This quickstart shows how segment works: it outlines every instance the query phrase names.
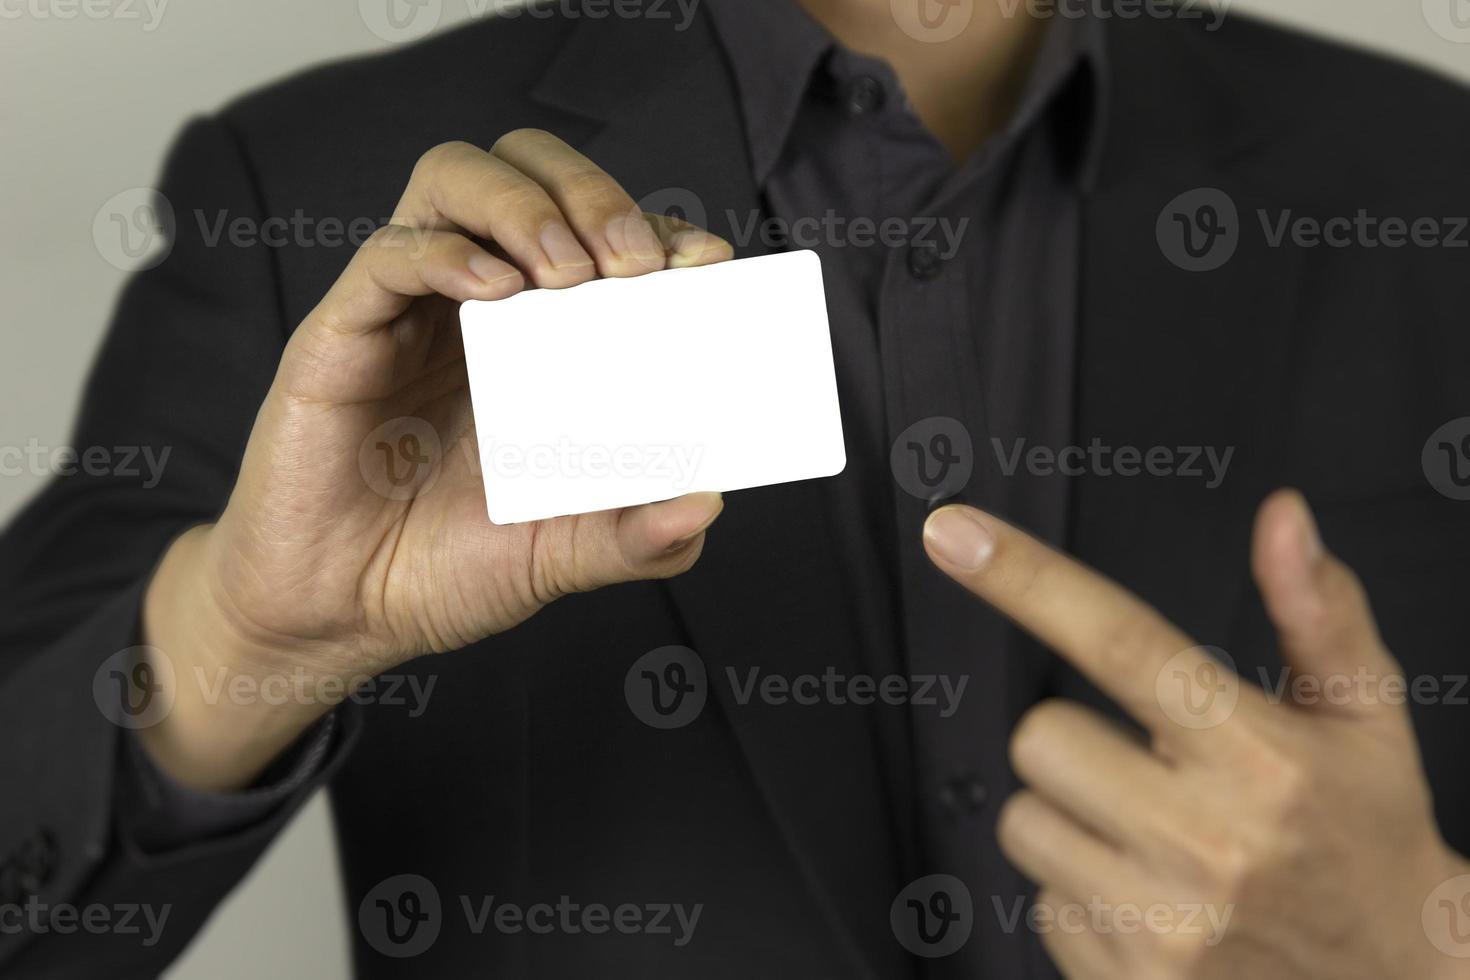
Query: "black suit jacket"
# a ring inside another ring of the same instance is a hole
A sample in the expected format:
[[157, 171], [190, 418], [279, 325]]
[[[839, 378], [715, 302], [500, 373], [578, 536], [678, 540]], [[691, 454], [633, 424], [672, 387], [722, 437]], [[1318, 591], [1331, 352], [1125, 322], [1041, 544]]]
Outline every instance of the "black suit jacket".
[[[1464, 675], [1463, 600], [1470, 582], [1470, 506], [1436, 494], [1421, 471], [1420, 448], [1436, 426], [1470, 412], [1467, 250], [1269, 247], [1254, 218], [1257, 208], [1317, 216], [1464, 216], [1470, 102], [1462, 89], [1407, 68], [1233, 18], [1214, 34], [1185, 19], [1109, 21], [1110, 123], [1097, 183], [1086, 200], [1075, 432], [1111, 445], [1236, 447], [1229, 480], [1210, 491], [1198, 481], [1077, 477], [1067, 547], [1150, 599], [1200, 641], [1227, 648], [1246, 672], [1275, 662], [1274, 642], [1247, 575], [1251, 513], [1269, 488], [1294, 483], [1315, 503], [1328, 542], [1365, 577], [1386, 637], [1411, 674]], [[756, 666], [789, 674], [882, 661], [881, 639], [862, 626], [870, 603], [843, 573], [840, 537], [819, 481], [733, 493], [696, 570], [670, 583], [628, 585], [563, 600], [512, 632], [409, 668], [439, 677], [429, 712], [416, 720], [384, 706], [349, 712], [353, 736], [329, 776], [361, 976], [896, 977], [921, 971], [892, 937], [888, 905], [918, 867], [901, 774], [885, 778], [872, 745], [884, 724], [861, 714], [730, 706], [725, 684], [695, 724], [671, 733], [644, 726], [623, 702], [623, 676], [635, 658], [664, 643], [694, 646], [713, 673]], [[8, 892], [54, 902], [172, 904], [163, 942], [145, 949], [132, 937], [0, 935], [0, 967], [8, 975], [148, 974], [173, 958], [312, 787], [259, 827], [163, 855], [142, 854], [114, 818], [118, 734], [92, 703], [92, 675], [104, 658], [135, 641], [141, 585], [172, 536], [222, 509], [255, 413], [288, 334], [344, 267], [352, 247], [207, 247], [196, 216], [387, 218], [418, 155], [451, 138], [486, 146], [514, 127], [544, 127], [570, 140], [638, 195], [685, 187], [705, 202], [714, 231], [730, 236], [724, 215], [758, 207], [731, 78], [704, 15], [681, 33], [658, 21], [533, 19], [480, 23], [386, 55], [320, 68], [239, 101], [182, 133], [161, 182], [179, 220], [170, 258], [129, 284], [88, 387], [75, 445], [174, 447], [163, 483], [149, 490], [124, 477], [57, 478], [0, 542], [0, 850]], [[666, 936], [470, 935], [458, 895], [504, 900], [704, 904], [693, 942], [676, 948]], [[1185, 272], [1164, 258], [1154, 224], [1167, 201], [1198, 186], [1226, 190], [1245, 223], [1235, 258], [1213, 273]], [[433, 881], [445, 908], [438, 941], [414, 959], [380, 956], [356, 930], [358, 904], [381, 880], [409, 872]], [[1445, 703], [1413, 708], [1449, 842], [1470, 852], [1470, 793], [1462, 776], [1470, 710]], [[1050, 976], [1034, 936], [1001, 933], [986, 896], [977, 896], [977, 936], [990, 977]], [[999, 670], [976, 688], [1000, 711], [1017, 712]], [[1095, 697], [1062, 672], [1061, 690]], [[1015, 875], [997, 893], [1024, 894]]]

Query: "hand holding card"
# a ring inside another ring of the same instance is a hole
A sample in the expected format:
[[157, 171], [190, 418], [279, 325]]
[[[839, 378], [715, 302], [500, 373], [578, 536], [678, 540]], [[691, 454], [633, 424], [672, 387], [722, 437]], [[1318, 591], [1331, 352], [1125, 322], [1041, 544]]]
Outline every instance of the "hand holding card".
[[531, 290], [500, 301], [465, 303], [460, 313], [488, 510], [492, 522], [506, 524], [642, 504], [700, 491], [728, 491], [837, 474], [846, 463], [819, 258], [804, 250], [626, 279], [601, 279], [566, 290]]

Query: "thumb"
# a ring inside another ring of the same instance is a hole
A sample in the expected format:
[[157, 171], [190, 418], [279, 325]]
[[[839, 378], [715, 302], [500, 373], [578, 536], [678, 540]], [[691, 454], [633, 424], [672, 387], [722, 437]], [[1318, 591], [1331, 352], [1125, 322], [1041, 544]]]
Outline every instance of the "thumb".
[[[1373, 710], [1386, 703], [1402, 703], [1384, 695], [1385, 686], [1402, 688], [1402, 670], [1382, 642], [1363, 587], [1353, 571], [1324, 549], [1315, 521], [1303, 496], [1294, 490], [1280, 490], [1268, 497], [1257, 514], [1252, 549], [1253, 572], [1269, 615], [1279, 633], [1283, 659], [1294, 675], [1287, 689], [1300, 692], [1294, 699], [1309, 706], [1352, 711]], [[1303, 676], [1315, 682], [1309, 690], [1294, 686]]]
[[723, 510], [723, 499], [719, 493], [696, 493], [660, 502], [574, 518], [551, 520], [538, 536], [536, 561], [542, 580], [549, 580], [551, 593], [584, 592], [619, 583], [676, 576], [692, 567], [703, 549], [704, 533]]

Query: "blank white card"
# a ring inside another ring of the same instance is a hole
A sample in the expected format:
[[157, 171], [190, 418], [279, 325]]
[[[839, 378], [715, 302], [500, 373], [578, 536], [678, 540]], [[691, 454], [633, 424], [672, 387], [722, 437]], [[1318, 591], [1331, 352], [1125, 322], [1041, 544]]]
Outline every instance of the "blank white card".
[[489, 518], [499, 525], [641, 504], [699, 491], [729, 491], [838, 474], [846, 463], [820, 261], [813, 251], [798, 251], [623, 279], [597, 280], [565, 290], [530, 290], [501, 301], [464, 303], [461, 320]]

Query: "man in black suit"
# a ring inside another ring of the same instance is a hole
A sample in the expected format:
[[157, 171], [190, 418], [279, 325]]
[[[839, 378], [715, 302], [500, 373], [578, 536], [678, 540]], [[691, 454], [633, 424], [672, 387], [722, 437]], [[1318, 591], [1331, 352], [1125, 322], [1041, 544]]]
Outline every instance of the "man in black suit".
[[[361, 976], [1457, 977], [1470, 975], [1470, 793], [1464, 785], [1463, 595], [1470, 582], [1470, 400], [1464, 214], [1466, 92], [1424, 74], [1231, 17], [1221, 23], [1179, 6], [1090, 12], [849, 0], [714, 1], [683, 21], [652, 3], [518, 12], [385, 55], [314, 70], [188, 126], [160, 185], [178, 223], [169, 256], [129, 285], [89, 386], [75, 444], [172, 449], [156, 487], [119, 470], [56, 478], [0, 545], [0, 786], [0, 965], [8, 976], [146, 975], [171, 960], [311, 791], [330, 784]], [[713, 262], [793, 245], [823, 254], [850, 466], [837, 478], [504, 528], [486, 521], [456, 316], [458, 302]], [[293, 237], [267, 247], [229, 231], [304, 215], [320, 223], [388, 219], [365, 243]]]

